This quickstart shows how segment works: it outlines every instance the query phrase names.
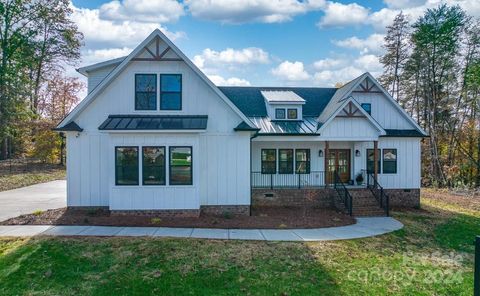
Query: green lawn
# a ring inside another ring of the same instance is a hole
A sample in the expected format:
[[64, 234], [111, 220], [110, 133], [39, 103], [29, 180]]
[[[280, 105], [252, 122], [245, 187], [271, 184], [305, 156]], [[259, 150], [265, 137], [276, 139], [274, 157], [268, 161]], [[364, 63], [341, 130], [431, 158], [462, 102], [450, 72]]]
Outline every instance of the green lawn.
[[51, 169], [43, 171], [34, 172], [20, 173], [11, 174], [0, 176], [0, 191], [4, 191], [36, 184], [65, 178], [66, 173], [64, 168], [59, 168], [57, 169]]
[[473, 240], [475, 234], [480, 234], [480, 212], [431, 199], [423, 199], [424, 209], [413, 212], [394, 212], [394, 216], [407, 225], [404, 229], [394, 233], [374, 238], [334, 242], [310, 243], [277, 243], [180, 239], [110, 238], [58, 238], [0, 239], [0, 295], [175, 295], [195, 294], [200, 295], [233, 295], [237, 294], [272, 295], [473, 295]]

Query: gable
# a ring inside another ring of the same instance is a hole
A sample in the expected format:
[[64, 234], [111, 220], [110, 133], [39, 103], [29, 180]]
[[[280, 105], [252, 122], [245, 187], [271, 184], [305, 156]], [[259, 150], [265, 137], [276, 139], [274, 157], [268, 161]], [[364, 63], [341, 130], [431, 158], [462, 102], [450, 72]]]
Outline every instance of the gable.
[[334, 118], [328, 125], [324, 127], [320, 133], [320, 138], [327, 140], [355, 140], [364, 141], [377, 140], [380, 134], [379, 130], [365, 117], [356, 116], [352, 116], [348, 117], [339, 115]]
[[[132, 63], [142, 63], [150, 61], [170, 63], [180, 63], [185, 66], [196, 75], [203, 84], [203, 87], [207, 88], [212, 92], [214, 97], [218, 98], [226, 104], [226, 107], [235, 113], [237, 117], [246, 122], [249, 126], [253, 127], [251, 121], [229, 100], [225, 96], [180, 50], [163, 34], [160, 30], [156, 29], [138, 46], [112, 71], [98, 84], [98, 86], [89, 93], [85, 99], [80, 102], [60, 123], [57, 127], [61, 127], [72, 121], [90, 105], [111, 83], [115, 81], [118, 76]], [[160, 43], [165, 46], [165, 50], [160, 53]], [[138, 60], [134, 61], [135, 57]], [[150, 66], [147, 63], [146, 67]], [[175, 70], [175, 65], [172, 66]]]

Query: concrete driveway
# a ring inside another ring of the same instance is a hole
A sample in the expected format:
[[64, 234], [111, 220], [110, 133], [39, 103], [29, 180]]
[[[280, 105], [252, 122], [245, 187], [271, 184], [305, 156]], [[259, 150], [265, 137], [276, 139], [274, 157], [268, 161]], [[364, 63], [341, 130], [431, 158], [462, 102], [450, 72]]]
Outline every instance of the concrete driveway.
[[24, 214], [28, 214], [38, 210], [45, 210], [66, 207], [66, 180], [57, 180], [49, 182], [38, 184], [21, 188], [0, 192], [0, 221], [1, 221]]

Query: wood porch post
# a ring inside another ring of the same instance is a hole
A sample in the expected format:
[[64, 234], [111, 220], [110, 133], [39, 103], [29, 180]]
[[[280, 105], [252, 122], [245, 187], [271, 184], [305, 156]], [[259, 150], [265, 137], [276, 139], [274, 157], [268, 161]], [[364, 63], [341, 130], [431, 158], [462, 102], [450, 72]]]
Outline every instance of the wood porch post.
[[328, 176], [328, 161], [329, 141], [325, 141], [324, 158], [324, 162], [325, 180], [325, 185], [328, 185], [330, 180], [329, 181], [330, 176]]
[[378, 159], [379, 155], [377, 155], [378, 145], [378, 141], [374, 141], [374, 176], [375, 180], [379, 180], [377, 179], [378, 173]]

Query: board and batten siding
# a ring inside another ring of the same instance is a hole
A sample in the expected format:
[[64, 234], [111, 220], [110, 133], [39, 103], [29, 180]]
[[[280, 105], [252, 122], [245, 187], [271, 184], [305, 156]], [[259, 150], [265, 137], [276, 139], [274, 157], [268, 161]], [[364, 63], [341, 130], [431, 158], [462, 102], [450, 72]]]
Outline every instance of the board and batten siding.
[[352, 95], [357, 102], [361, 104], [364, 103], [371, 103], [371, 116], [385, 129], [415, 129], [411, 122], [405, 118], [389, 99], [385, 97], [385, 95], [381, 93], [353, 93]]
[[90, 93], [107, 75], [118, 65], [110, 65], [94, 70], [96, 71], [92, 71], [88, 72], [88, 84], [87, 89], [88, 87], [88, 93]]
[[336, 117], [322, 130], [321, 134], [321, 138], [327, 140], [346, 140], [350, 141], [355, 140], [373, 140], [378, 138], [379, 131], [374, 127], [372, 123], [365, 118], [360, 118], [350, 117], [346, 118], [342, 117]]

